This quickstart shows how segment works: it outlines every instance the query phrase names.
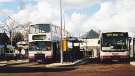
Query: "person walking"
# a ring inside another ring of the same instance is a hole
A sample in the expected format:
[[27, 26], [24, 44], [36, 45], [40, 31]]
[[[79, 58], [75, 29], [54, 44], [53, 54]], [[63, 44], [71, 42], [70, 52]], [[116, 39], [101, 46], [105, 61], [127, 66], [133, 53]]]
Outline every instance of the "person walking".
[[21, 57], [24, 58], [25, 58], [25, 51], [22, 47], [21, 52]]
[[19, 57], [19, 52], [18, 48], [15, 48], [15, 59], [17, 60]]

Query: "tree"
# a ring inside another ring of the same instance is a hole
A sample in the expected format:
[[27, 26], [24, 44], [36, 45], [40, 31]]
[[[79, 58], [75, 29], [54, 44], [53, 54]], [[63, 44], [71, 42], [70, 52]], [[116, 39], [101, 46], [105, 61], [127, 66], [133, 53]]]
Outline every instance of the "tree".
[[6, 33], [0, 33], [0, 45], [6, 45], [10, 43], [10, 40]]
[[13, 46], [16, 46], [16, 43], [20, 41], [24, 41], [24, 37], [22, 33], [18, 32], [16, 32], [16, 34], [15, 32], [13, 36], [12, 34], [12, 42]]

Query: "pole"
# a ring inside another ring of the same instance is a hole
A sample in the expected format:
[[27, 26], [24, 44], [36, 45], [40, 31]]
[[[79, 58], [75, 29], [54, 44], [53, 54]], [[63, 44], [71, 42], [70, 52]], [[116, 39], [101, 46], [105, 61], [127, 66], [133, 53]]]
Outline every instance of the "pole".
[[11, 45], [12, 47], [12, 30], [10, 30], [10, 35]]
[[64, 20], [63, 24], [65, 25], [63, 25], [64, 29], [63, 27], [64, 33], [64, 39], [66, 37], [66, 33], [65, 28], [66, 30], [65, 23], [65, 15], [63, 15], [63, 20]]
[[134, 54], [135, 56], [135, 51], [134, 48], [135, 50], [134, 46], [135, 42], [135, 38], [133, 38], [133, 60], [135, 58]]
[[61, 30], [61, 43], [60, 56], [60, 63], [63, 63], [63, 44], [62, 37], [63, 39], [62, 34], [63, 36], [62, 31], [63, 25], [62, 27], [63, 22], [62, 19], [63, 21], [62, 12], [62, 1], [60, 0], [60, 18]]

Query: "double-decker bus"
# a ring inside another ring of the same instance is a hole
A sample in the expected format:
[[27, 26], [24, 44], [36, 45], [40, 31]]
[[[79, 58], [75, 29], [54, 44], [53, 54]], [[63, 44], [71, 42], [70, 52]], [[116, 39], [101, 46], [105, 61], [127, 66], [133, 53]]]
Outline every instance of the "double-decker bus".
[[[29, 42], [29, 50], [28, 55], [30, 56], [28, 56], [30, 61], [46, 62], [54, 61], [53, 60], [54, 58], [57, 59], [59, 58], [59, 54], [60, 50], [59, 52], [60, 46], [59, 47], [61, 35], [60, 30], [62, 29], [58, 26], [56, 26], [52, 24], [34, 24], [36, 25], [31, 25], [30, 27]], [[64, 29], [63, 31], [65, 32]]]
[[101, 46], [100, 50], [99, 55], [101, 61], [121, 61], [128, 62], [130, 59], [129, 60], [130, 56], [130, 43], [131, 39], [128, 35], [128, 32], [105, 32], [107, 33], [102, 33], [100, 39], [101, 40], [100, 43], [100, 48]]

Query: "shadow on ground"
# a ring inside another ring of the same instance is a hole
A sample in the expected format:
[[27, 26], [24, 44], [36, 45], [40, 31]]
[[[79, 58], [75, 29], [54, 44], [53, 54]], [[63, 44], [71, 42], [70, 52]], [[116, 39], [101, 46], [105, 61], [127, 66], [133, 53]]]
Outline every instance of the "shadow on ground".
[[4, 67], [0, 67], [0, 73], [31, 73], [35, 72], [33, 73], [38, 72], [58, 72], [65, 71], [69, 71], [77, 69], [76, 67], [57, 67], [53, 68], [39, 67], [18, 67], [6, 66], [2, 66]]

